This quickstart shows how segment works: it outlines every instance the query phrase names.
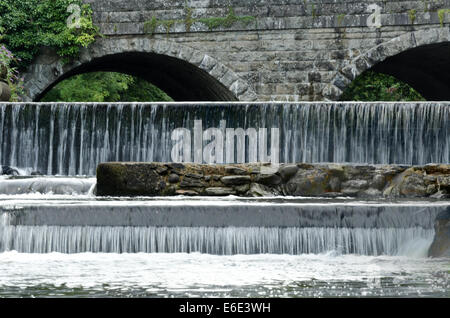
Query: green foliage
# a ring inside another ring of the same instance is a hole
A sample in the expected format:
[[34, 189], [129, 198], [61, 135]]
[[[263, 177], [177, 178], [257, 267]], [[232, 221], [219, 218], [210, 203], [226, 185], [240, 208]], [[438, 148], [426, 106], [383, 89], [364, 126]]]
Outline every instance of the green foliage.
[[441, 27], [445, 26], [444, 25], [444, 23], [445, 15], [450, 13], [450, 9], [441, 9], [436, 13], [438, 13], [438, 17], [440, 22]]
[[341, 96], [341, 101], [424, 101], [425, 99], [415, 90], [407, 84], [398, 80], [391, 76], [371, 71], [366, 71], [354, 80]]
[[[11, 96], [10, 101], [15, 102], [20, 101], [20, 96], [23, 92], [23, 84], [24, 80], [19, 74], [17, 67], [12, 66], [21, 60], [17, 58], [3, 45], [0, 45], [0, 81], [7, 83], [10, 88], [11, 92]], [[0, 34], [2, 28], [0, 26]]]
[[414, 9], [412, 9], [408, 11], [408, 14], [411, 22], [413, 25], [416, 18], [416, 10]]
[[228, 13], [226, 17], [221, 17], [201, 18], [197, 21], [204, 24], [211, 30], [218, 29], [216, 28], [223, 27], [228, 28], [235, 24], [239, 22], [246, 26], [252, 22], [255, 21], [255, 17], [251, 16], [236, 16], [233, 7], [228, 7]]
[[[98, 29], [92, 24], [92, 11], [89, 5], [82, 4], [82, 0], [2, 0], [0, 3], [0, 26], [3, 31], [3, 36], [2, 41], [15, 55], [21, 59], [20, 67], [28, 65], [37, 54], [42, 46], [46, 46], [55, 48], [58, 54], [67, 60], [78, 55], [80, 47], [86, 47], [91, 43], [95, 41], [95, 36], [98, 35]], [[81, 10], [79, 23], [79, 27], [68, 27], [67, 21], [71, 14], [67, 10], [70, 4], [80, 5]]]
[[86, 73], [72, 77], [61, 82], [48, 92], [41, 101], [46, 102], [140, 102], [163, 101], [173, 101], [170, 97], [158, 88], [147, 81], [126, 74], [107, 72], [96, 72], [94, 73]]

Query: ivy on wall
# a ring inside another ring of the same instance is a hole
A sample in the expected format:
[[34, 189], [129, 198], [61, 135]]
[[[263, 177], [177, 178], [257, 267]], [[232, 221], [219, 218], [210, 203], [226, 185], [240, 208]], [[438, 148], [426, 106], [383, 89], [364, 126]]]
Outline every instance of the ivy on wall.
[[[92, 18], [92, 11], [89, 5], [83, 4], [81, 0], [2, 0], [0, 3], [0, 30], [2, 30], [1, 41], [20, 61], [19, 66], [24, 67], [30, 64], [34, 57], [38, 55], [41, 47], [45, 46], [54, 48], [59, 56], [63, 57], [65, 61], [78, 55], [81, 47], [86, 47], [93, 42], [98, 34], [98, 28], [93, 25]], [[68, 20], [72, 13], [68, 11], [69, 5], [74, 5], [80, 9], [77, 27], [69, 27]]]

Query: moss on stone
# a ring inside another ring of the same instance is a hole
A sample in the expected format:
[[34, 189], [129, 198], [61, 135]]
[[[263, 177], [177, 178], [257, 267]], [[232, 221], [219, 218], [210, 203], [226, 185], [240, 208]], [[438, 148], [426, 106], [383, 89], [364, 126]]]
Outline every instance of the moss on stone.
[[410, 20], [413, 25], [414, 23], [414, 22], [416, 19], [416, 11], [415, 9], [411, 9], [410, 11], [409, 9], [408, 15]]
[[164, 26], [167, 34], [169, 33], [171, 28], [177, 23], [183, 23], [185, 26], [186, 32], [190, 32], [192, 25], [197, 22], [206, 25], [210, 31], [220, 28], [229, 28], [236, 24], [236, 23], [240, 23], [244, 26], [248, 26], [251, 22], [256, 22], [256, 18], [253, 16], [237, 16], [234, 11], [235, 10], [231, 7], [228, 8], [228, 13], [226, 17], [192, 18], [193, 12], [192, 8], [185, 6], [185, 18], [181, 20], [160, 20], [153, 16], [151, 20], [144, 22], [144, 32], [147, 34], [153, 35], [156, 31], [159, 26]]
[[441, 9], [437, 11], [438, 16], [441, 27], [445, 26], [444, 25], [444, 21], [445, 17], [446, 14], [450, 13], [450, 9]]
[[342, 25], [341, 24], [344, 18], [345, 18], [345, 14], [339, 14], [337, 17], [337, 25], [338, 27]]

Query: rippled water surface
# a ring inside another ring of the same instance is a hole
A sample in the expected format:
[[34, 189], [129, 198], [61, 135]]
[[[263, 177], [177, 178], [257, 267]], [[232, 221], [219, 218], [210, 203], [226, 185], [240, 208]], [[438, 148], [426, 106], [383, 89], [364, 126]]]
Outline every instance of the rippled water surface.
[[11, 251], [0, 254], [0, 296], [5, 297], [263, 297], [333, 297], [338, 296], [369, 297], [373, 296], [394, 297], [450, 297], [448, 276], [450, 271], [450, 260], [391, 256], [378, 256], [340, 255], [336, 253], [292, 255], [276, 255], [270, 254], [221, 256], [195, 253], [191, 254], [176, 253], [172, 254], [148, 254], [144, 253], [126, 254], [88, 253], [72, 254], [51, 253], [47, 254], [29, 254]]

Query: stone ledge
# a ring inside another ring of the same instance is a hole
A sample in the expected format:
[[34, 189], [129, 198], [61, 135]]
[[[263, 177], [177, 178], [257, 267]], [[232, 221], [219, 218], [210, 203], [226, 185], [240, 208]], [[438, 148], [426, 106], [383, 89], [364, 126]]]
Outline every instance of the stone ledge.
[[149, 163], [111, 162], [99, 164], [97, 168], [97, 196], [171, 196], [175, 195], [204, 196], [236, 195], [246, 197], [273, 196], [315, 196], [336, 197], [341, 196], [361, 198], [428, 198], [443, 199], [450, 198], [450, 164], [431, 164], [423, 166], [383, 165], [312, 164], [282, 164], [275, 170], [268, 164], [255, 163], [249, 164], [212, 165], [188, 163]]

